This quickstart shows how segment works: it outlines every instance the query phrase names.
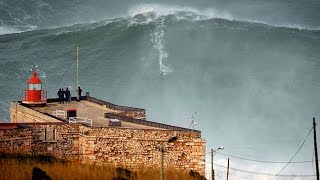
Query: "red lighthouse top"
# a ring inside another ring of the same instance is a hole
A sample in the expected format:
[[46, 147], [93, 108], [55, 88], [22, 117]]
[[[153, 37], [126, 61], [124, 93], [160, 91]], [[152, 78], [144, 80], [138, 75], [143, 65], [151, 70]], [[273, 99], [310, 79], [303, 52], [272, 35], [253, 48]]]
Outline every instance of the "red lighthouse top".
[[47, 100], [47, 92], [43, 90], [42, 89], [42, 83], [39, 77], [37, 77], [37, 74], [36, 69], [34, 66], [33, 75], [28, 79], [27, 84], [27, 90], [24, 90], [23, 92], [23, 96], [22, 103], [30, 105], [45, 105]]
[[42, 82], [41, 81], [37, 76], [36, 70], [33, 71], [33, 76], [29, 78], [28, 82], [26, 83], [31, 84], [41, 84]]

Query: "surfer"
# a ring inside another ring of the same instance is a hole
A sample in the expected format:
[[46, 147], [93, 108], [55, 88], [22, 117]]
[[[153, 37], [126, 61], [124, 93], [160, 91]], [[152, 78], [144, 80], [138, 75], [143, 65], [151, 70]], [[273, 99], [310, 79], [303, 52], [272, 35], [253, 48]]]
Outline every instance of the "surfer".
[[163, 76], [165, 75], [163, 71], [160, 71], [160, 72], [161, 77], [165, 77]]

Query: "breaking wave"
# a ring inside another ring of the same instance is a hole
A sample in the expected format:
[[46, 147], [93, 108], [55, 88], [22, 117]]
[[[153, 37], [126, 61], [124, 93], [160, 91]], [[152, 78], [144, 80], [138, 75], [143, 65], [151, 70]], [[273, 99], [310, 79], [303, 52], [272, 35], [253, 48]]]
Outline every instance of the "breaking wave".
[[[316, 97], [320, 91], [320, 51], [320, 35], [319, 28], [300, 25], [282, 24], [274, 24], [253, 19], [238, 18], [231, 13], [212, 8], [205, 9], [179, 6], [168, 6], [156, 4], [145, 4], [130, 7], [127, 11], [115, 17], [106, 16], [97, 20], [88, 19], [80, 21], [57, 23], [50, 21], [46, 24], [42, 18], [50, 16], [41, 11], [37, 15], [24, 12], [16, 18], [26, 17], [27, 23], [18, 25], [23, 21], [0, 20], [0, 97], [0, 121], [7, 121], [9, 117], [9, 105], [11, 100], [20, 100], [22, 91], [25, 87], [32, 65], [38, 65], [44, 86], [48, 91], [48, 95], [57, 94], [52, 91], [57, 87], [75, 87], [75, 76], [76, 72], [74, 64], [75, 48], [78, 36], [78, 26], [80, 37], [80, 84], [84, 90], [99, 98], [118, 104], [146, 108], [148, 112], [148, 119], [184, 127], [189, 125], [188, 117], [183, 115], [197, 111], [197, 120], [203, 134], [208, 140], [208, 148], [220, 143], [232, 154], [244, 154], [246, 158], [253, 154], [268, 159], [287, 159], [287, 153], [272, 150], [267, 146], [245, 146], [250, 143], [258, 144], [263, 140], [267, 145], [276, 141], [270, 137], [284, 137], [286, 141], [274, 145], [281, 149], [296, 149], [296, 144], [287, 144], [289, 138], [297, 140], [304, 135], [304, 130], [310, 127], [306, 120], [317, 111], [320, 104]], [[254, 171], [273, 173], [282, 167], [281, 165], [267, 168], [271, 171], [263, 171], [252, 164], [241, 168]], [[50, 9], [56, 10], [54, 6], [44, 4], [41, 7], [53, 13]], [[224, 165], [226, 159], [217, 157], [217, 163]], [[301, 160], [308, 159], [310, 152], [301, 155]], [[284, 174], [296, 174], [294, 167]], [[311, 174], [301, 168], [299, 174]], [[34, 22], [32, 17], [37, 17], [40, 23]], [[235, 166], [242, 165], [232, 161]], [[64, 72], [69, 67], [68, 71]]]
[[[316, 31], [320, 30], [320, 27], [313, 27], [306, 25], [295, 24], [291, 23], [283, 24], [275, 23], [253, 19], [243, 18], [236, 17], [227, 11], [223, 11], [213, 8], [208, 8], [202, 9], [189, 7], [175, 6], [169, 6], [157, 4], [145, 4], [141, 5], [136, 5], [132, 7], [125, 13], [121, 15], [117, 18], [101, 20], [91, 20], [86, 22], [83, 20], [78, 20], [78, 23], [87, 24], [94, 24], [98, 22], [112, 21], [120, 19], [133, 18], [131, 23], [148, 23], [154, 20], [164, 16], [174, 16], [176, 20], [184, 20], [195, 21], [208, 20], [219, 19], [238, 22], [258, 24], [262, 24], [275, 27], [280, 27], [293, 29], [306, 30]], [[26, 14], [21, 18], [9, 23], [6, 23], [6, 20], [0, 19], [0, 35], [6, 34], [17, 33], [28, 31], [43, 29], [53, 29], [66, 27], [71, 25], [69, 24], [76, 24], [70, 22], [56, 23], [44, 24], [40, 25], [39, 23], [29, 21], [32, 15]], [[44, 7], [50, 6], [48, 4], [38, 3], [39, 6]], [[41, 22], [45, 21], [45, 17], [44, 14], [42, 18], [40, 14], [39, 18], [44, 20], [38, 20]], [[53, 11], [52, 7], [50, 11]]]

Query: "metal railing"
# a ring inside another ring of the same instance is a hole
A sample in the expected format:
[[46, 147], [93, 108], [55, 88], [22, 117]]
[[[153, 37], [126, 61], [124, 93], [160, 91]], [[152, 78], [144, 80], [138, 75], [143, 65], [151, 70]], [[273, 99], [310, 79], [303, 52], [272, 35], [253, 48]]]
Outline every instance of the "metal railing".
[[53, 112], [53, 116], [58, 117], [59, 116], [63, 116], [63, 119], [67, 118], [66, 117], [66, 112], [61, 110], [56, 110], [54, 111]]
[[89, 125], [91, 128], [92, 126], [92, 120], [87, 118], [79, 117], [69, 117], [69, 124], [75, 123], [73, 124], [77, 123]]
[[[41, 101], [46, 101], [47, 99], [47, 91], [43, 90], [41, 90]], [[28, 100], [28, 95], [27, 91], [29, 90], [23, 90], [22, 93], [22, 100], [24, 101]]]
[[42, 90], [42, 100], [45, 100], [46, 102], [47, 98], [47, 91]]
[[24, 101], [28, 99], [28, 96], [25, 89], [24, 91], [23, 89], [22, 94], [22, 101]]

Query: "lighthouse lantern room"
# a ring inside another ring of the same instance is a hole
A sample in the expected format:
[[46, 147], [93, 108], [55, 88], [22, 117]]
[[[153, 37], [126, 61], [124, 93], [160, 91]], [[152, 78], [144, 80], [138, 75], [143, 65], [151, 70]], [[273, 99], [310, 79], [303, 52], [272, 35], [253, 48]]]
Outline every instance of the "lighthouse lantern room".
[[27, 90], [24, 90], [23, 93], [23, 98], [22, 103], [30, 105], [45, 105], [47, 101], [47, 92], [43, 90], [42, 89], [42, 83], [40, 79], [37, 75], [36, 69], [34, 67], [33, 74], [29, 79], [27, 83]]

